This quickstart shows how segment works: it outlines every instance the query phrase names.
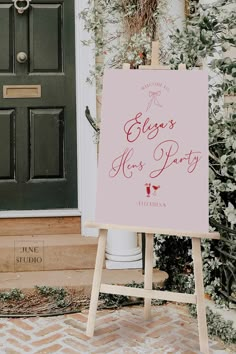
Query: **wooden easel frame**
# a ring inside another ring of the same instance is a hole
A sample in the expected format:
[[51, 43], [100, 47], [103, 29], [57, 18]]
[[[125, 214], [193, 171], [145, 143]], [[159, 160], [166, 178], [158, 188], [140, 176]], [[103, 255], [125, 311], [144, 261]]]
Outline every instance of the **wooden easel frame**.
[[[174, 230], [166, 229], [150, 228], [139, 226], [133, 226], [110, 224], [100, 224], [93, 222], [88, 222], [84, 225], [89, 228], [95, 228], [99, 229], [99, 233], [98, 246], [93, 280], [86, 335], [90, 337], [93, 337], [94, 332], [99, 292], [113, 294], [144, 298], [144, 319], [148, 321], [151, 317], [151, 299], [156, 299], [195, 304], [197, 305], [197, 315], [200, 347], [200, 351], [205, 354], [209, 353], [204, 293], [201, 248], [201, 238], [215, 239], [219, 239], [220, 235], [216, 232], [208, 233], [192, 232], [184, 231], [178, 232]], [[195, 294], [178, 293], [166, 291], [152, 290], [153, 274], [153, 240], [155, 234], [159, 234], [179, 236], [191, 237], [192, 241], [192, 251], [195, 282]], [[107, 237], [107, 233], [109, 229], [114, 229], [130, 231], [134, 232], [145, 233], [146, 240], [145, 261], [144, 289], [115, 285], [101, 284]], [[158, 42], [153, 42], [152, 49], [152, 65], [148, 66], [141, 66], [140, 69], [166, 69], [169, 67], [159, 66], [158, 54], [159, 50], [158, 46]], [[124, 64], [124, 69], [128, 69], [130, 64]], [[185, 69], [184, 64], [178, 69]]]

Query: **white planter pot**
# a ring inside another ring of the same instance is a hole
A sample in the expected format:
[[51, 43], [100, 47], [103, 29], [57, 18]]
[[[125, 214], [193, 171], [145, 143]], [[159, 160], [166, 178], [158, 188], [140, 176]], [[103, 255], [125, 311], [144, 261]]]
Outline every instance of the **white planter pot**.
[[107, 269], [121, 269], [138, 268], [142, 268], [142, 257], [141, 248], [137, 244], [137, 234], [134, 232], [125, 231], [121, 230], [109, 230], [108, 232], [106, 252], [106, 265]]

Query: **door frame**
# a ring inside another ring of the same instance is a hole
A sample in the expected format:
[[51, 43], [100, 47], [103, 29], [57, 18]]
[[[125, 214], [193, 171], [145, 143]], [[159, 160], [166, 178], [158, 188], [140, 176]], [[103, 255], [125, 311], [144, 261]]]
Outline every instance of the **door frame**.
[[92, 46], [88, 47], [83, 45], [81, 41], [90, 39], [88, 33], [83, 30], [83, 21], [79, 19], [79, 14], [88, 4], [88, 0], [74, 0], [75, 14], [75, 34], [76, 90], [76, 109], [77, 131], [77, 172], [78, 194], [78, 208], [72, 209], [62, 209], [14, 211], [0, 211], [0, 218], [14, 218], [68, 216], [81, 216], [81, 233], [85, 236], [96, 236], [97, 232], [93, 229], [88, 229], [83, 226], [86, 219], [93, 219], [95, 215], [96, 183], [97, 175], [97, 147], [94, 141], [94, 133], [92, 128], [88, 123], [85, 117], [85, 107], [89, 106], [92, 115], [96, 116], [96, 86], [86, 83], [86, 79], [90, 69], [94, 67], [95, 61]]

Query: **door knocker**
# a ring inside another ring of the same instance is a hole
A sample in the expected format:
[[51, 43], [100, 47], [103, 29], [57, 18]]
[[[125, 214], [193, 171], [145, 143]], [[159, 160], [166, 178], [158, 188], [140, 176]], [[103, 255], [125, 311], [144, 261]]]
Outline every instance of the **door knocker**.
[[[29, 7], [29, 3], [30, 5], [31, 0], [12, 0], [14, 4], [14, 6], [19, 14], [23, 14], [25, 10], [27, 10]], [[21, 4], [22, 4], [22, 6], [18, 6]], [[25, 3], [25, 7], [24, 4], [21, 3]]]

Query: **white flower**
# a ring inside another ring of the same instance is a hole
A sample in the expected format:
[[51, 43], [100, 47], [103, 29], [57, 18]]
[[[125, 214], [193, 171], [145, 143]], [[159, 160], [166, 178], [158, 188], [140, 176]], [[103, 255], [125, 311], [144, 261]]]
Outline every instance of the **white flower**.
[[227, 217], [229, 222], [233, 225], [236, 224], [236, 210], [233, 205], [233, 204], [229, 202], [227, 207], [224, 212]]

